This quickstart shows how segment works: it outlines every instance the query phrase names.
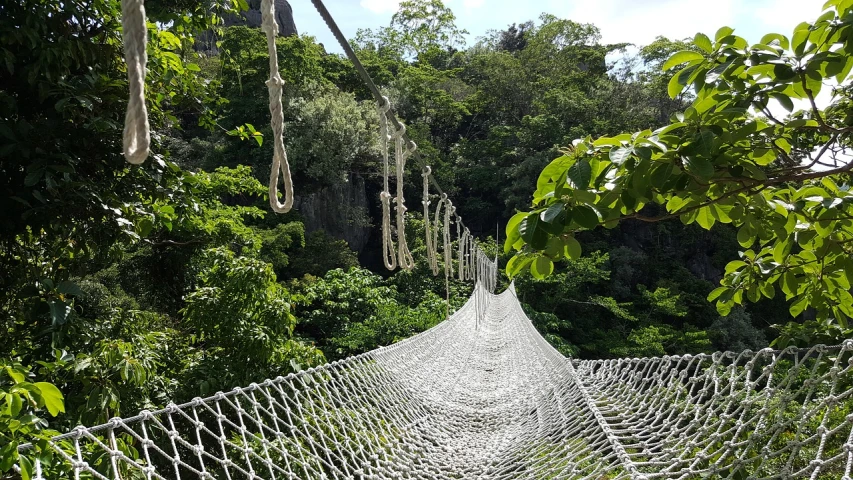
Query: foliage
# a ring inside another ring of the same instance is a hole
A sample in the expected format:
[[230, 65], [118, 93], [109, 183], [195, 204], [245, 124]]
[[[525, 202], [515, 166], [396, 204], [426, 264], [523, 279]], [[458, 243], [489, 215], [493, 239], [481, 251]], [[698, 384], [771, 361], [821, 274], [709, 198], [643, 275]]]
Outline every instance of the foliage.
[[[128, 166], [119, 152], [127, 88], [119, 28], [119, 1], [86, 1], [59, 6], [43, 1], [0, 5], [0, 204], [7, 220], [0, 227], [0, 353], [0, 446], [35, 440], [48, 433], [185, 400], [393, 343], [437, 324], [469, 297], [469, 284], [433, 276], [426, 263], [418, 204], [421, 166], [427, 163], [489, 253], [498, 251], [488, 234], [530, 201], [530, 186], [538, 183], [533, 213], [510, 220], [510, 245], [522, 249], [509, 271], [533, 265], [539, 280], [519, 276], [515, 287], [537, 329], [564, 354], [587, 358], [668, 354], [764, 346], [786, 303], [782, 295], [766, 298], [779, 284], [803, 321], [783, 326], [778, 344], [804, 346], [849, 335], [845, 316], [848, 164], [809, 170], [830, 157], [843, 162], [848, 139], [849, 86], [838, 87], [832, 106], [819, 110], [810, 99], [849, 71], [849, 7], [829, 5], [832, 15], [798, 29], [790, 39], [772, 34], [752, 47], [725, 29], [713, 41], [700, 35], [689, 41], [658, 39], [631, 58], [621, 45], [602, 45], [598, 28], [545, 14], [535, 22], [522, 20], [468, 48], [449, 8], [438, 0], [406, 0], [387, 27], [357, 34], [356, 51], [420, 147], [408, 165], [404, 184], [409, 210], [407, 231], [417, 263], [413, 271], [376, 274], [363, 267], [382, 268], [377, 240], [358, 252], [297, 214], [267, 215], [266, 181], [272, 149], [266, 81], [269, 67], [264, 33], [247, 27], [220, 28], [220, 15], [246, 3], [238, 0], [210, 10], [206, 3], [149, 1], [149, 70], [146, 84], [153, 136], [152, 158], [142, 167]], [[276, 39], [285, 90], [286, 142], [300, 196], [317, 195], [356, 176], [364, 180], [364, 196], [375, 199], [380, 186], [375, 104], [347, 58], [326, 52], [311, 36]], [[218, 39], [218, 50], [203, 58], [192, 48], [200, 35]], [[64, 414], [40, 392], [53, 383], [64, 395]], [[721, 277], [724, 285], [716, 293], [724, 318], [705, 300]], [[776, 113], [790, 103], [807, 107], [784, 118]], [[663, 130], [616, 135], [665, 123]], [[552, 162], [574, 137], [584, 140]], [[624, 52], [618, 65], [606, 61], [613, 52]], [[133, 440], [118, 445], [134, 458]], [[680, 215], [687, 224], [656, 221]], [[661, 70], [684, 61], [674, 76]], [[378, 202], [362, 209], [376, 218]], [[744, 258], [725, 269], [741, 247]], [[4, 455], [0, 477], [8, 470], [10, 459]]]
[[359, 30], [355, 42], [362, 49], [372, 49], [400, 61], [404, 57], [416, 58], [433, 50], [452, 49], [464, 45], [464, 37], [468, 32], [455, 26], [456, 15], [440, 0], [404, 0], [400, 3], [398, 11], [392, 16], [390, 26], [375, 32], [366, 28]]
[[52, 432], [46, 429], [48, 422], [44, 417], [46, 413], [54, 417], [65, 412], [64, 397], [56, 386], [48, 382], [33, 382], [34, 373], [28, 368], [15, 361], [0, 359], [0, 433], [0, 473], [11, 470], [13, 465], [20, 465], [28, 474], [32, 472], [32, 463], [29, 458], [20, 456], [18, 450], [20, 445], [34, 439], [48, 438]]
[[322, 276], [331, 270], [338, 269], [346, 270], [360, 266], [355, 252], [351, 249], [345, 240], [335, 239], [322, 230], [318, 230], [307, 235], [304, 245], [295, 249], [291, 254], [291, 261], [283, 271], [285, 277], [297, 279], [307, 275]]
[[[259, 377], [270, 378], [287, 372], [288, 367], [277, 364], [282, 348], [292, 349], [294, 345], [287, 345], [297, 321], [290, 311], [290, 295], [277, 281], [271, 265], [256, 259], [238, 256], [224, 248], [208, 250], [200, 260], [198, 287], [188, 295], [182, 313], [187, 326], [192, 329], [191, 343], [204, 345], [205, 354], [210, 356], [213, 363], [207, 367], [221, 374], [217, 381], [206, 381], [219, 387], [245, 383]], [[315, 364], [323, 355], [305, 348], [302, 356], [293, 359], [302, 364]]]
[[467, 34], [467, 31], [458, 29], [455, 25], [455, 16], [451, 10], [445, 6], [441, 0], [405, 0], [400, 3], [399, 10], [392, 16], [391, 27], [400, 33], [402, 42], [406, 51], [410, 54], [424, 53], [431, 48], [452, 48], [463, 44], [463, 35]]
[[[798, 25], [791, 38], [771, 33], [752, 46], [725, 26], [712, 39], [700, 33], [693, 40], [694, 49], [677, 52], [663, 65], [666, 69], [681, 66], [668, 85], [672, 97], [691, 86], [696, 94], [691, 106], [662, 128], [609, 137], [581, 139], [541, 171], [534, 197], [534, 211], [515, 215], [508, 223], [506, 249], [519, 251], [506, 269], [511, 276], [529, 268], [536, 276], [548, 275], [556, 258], [579, 258], [580, 249], [574, 233], [602, 226], [612, 228], [625, 219], [655, 222], [677, 217], [685, 224], [696, 223], [707, 230], [719, 223], [734, 225], [743, 252], [727, 265], [721, 285], [708, 296], [726, 316], [735, 305], [771, 298], [780, 290], [789, 302], [791, 315], [797, 317], [810, 307], [820, 322], [832, 317], [845, 331], [853, 310], [849, 276], [851, 271], [848, 246], [851, 234], [847, 172], [853, 165], [843, 153], [849, 138], [849, 88], [835, 88], [829, 107], [819, 108], [814, 97], [832, 81], [843, 83], [853, 63], [849, 54], [850, 8], [832, 0], [818, 21]], [[786, 116], [775, 114], [776, 104], [791, 113]], [[805, 102], [805, 109], [795, 109], [794, 100]]]
[[299, 332], [315, 340], [319, 348], [323, 350], [329, 358], [341, 358], [390, 344], [424, 330], [444, 319], [445, 309], [440, 297], [430, 293], [424, 296], [420, 304], [414, 307], [410, 307], [397, 301], [398, 295], [396, 288], [389, 286], [378, 276], [363, 269], [353, 268], [346, 272], [340, 269], [329, 271], [324, 277], [313, 280], [303, 286], [303, 306], [296, 311], [303, 321], [299, 326]]

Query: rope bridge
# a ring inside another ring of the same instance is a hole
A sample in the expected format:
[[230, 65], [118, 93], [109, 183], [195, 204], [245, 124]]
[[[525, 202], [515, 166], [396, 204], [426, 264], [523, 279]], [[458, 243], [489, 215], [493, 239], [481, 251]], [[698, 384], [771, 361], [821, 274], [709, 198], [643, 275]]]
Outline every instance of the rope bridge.
[[[186, 403], [89, 428], [83, 427], [43, 442], [32, 470], [36, 479], [176, 479], [569, 479], [851, 479], [853, 448], [853, 339], [839, 346], [635, 359], [575, 361], [563, 357], [539, 335], [521, 308], [513, 288], [494, 296], [497, 267], [483, 252], [430, 172], [424, 165], [424, 215], [428, 263], [434, 275], [438, 275], [438, 233], [442, 234], [445, 281], [454, 276], [450, 223], [456, 223], [458, 278], [477, 282], [470, 300], [445, 322], [407, 340], [348, 359]], [[414, 263], [405, 238], [404, 166], [416, 147], [363, 67], [321, 0], [311, 0], [378, 102], [383, 156], [383, 256], [387, 268], [410, 269]], [[133, 164], [143, 163], [149, 152], [150, 136], [144, 93], [146, 27], [143, 0], [121, 0], [130, 91], [124, 138], [125, 157]], [[275, 149], [270, 178], [270, 206], [279, 213], [290, 210], [294, 196], [283, 138], [282, 83], [276, 59], [274, 1], [262, 0], [262, 12], [270, 57], [270, 109]], [[393, 139], [397, 195], [390, 193], [388, 145]], [[397, 247], [392, 244], [391, 201], [395, 203]], [[441, 194], [433, 214], [430, 209], [430, 184]], [[278, 201], [278, 175], [284, 178], [284, 203]], [[32, 469], [18, 469], [27, 478]]]
[[469, 301], [445, 322], [407, 340], [348, 359], [209, 397], [89, 428], [80, 427], [47, 443], [54, 460], [35, 464], [35, 478], [154, 479], [614, 479], [675, 479], [712, 478], [763, 479], [849, 479], [853, 458], [853, 414], [851, 410], [853, 341], [834, 347], [634, 359], [575, 361], [563, 357], [540, 336], [524, 313], [512, 287], [495, 296], [479, 283]]

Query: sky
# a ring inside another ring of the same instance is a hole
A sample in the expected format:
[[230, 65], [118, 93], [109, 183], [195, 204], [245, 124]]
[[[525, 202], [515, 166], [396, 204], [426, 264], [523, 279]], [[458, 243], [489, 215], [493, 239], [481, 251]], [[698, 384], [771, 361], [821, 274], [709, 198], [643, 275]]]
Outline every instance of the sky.
[[[601, 29], [603, 43], [631, 43], [642, 46], [649, 43], [660, 34], [673, 39], [691, 37], [697, 32], [707, 33], [710, 38], [720, 26], [729, 26], [750, 42], [757, 42], [763, 34], [771, 32], [790, 35], [797, 24], [805, 20], [814, 21], [820, 14], [824, 0], [445, 0], [445, 4], [455, 12], [458, 26], [469, 31], [468, 43], [472, 44], [489, 30], [501, 30], [511, 24], [537, 19], [542, 12], [584, 23], [592, 23]], [[399, 0], [325, 0], [326, 6], [346, 36], [351, 39], [359, 28], [376, 28], [388, 25], [399, 4]], [[315, 36], [330, 51], [341, 51], [311, 3], [304, 0], [290, 0], [299, 33]]]

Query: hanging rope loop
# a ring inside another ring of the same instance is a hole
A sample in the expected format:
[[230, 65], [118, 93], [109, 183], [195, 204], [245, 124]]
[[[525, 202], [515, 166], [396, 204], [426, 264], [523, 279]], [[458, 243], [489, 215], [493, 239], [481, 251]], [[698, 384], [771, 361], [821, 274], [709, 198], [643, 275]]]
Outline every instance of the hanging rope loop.
[[[284, 118], [282, 102], [282, 94], [284, 82], [280, 75], [275, 41], [278, 31], [278, 27], [275, 17], [275, 5], [273, 0], [262, 0], [261, 4], [262, 24], [262, 30], [266, 33], [270, 70], [270, 78], [266, 83], [268, 87], [269, 97], [269, 108], [271, 116], [271, 125], [273, 133], [274, 154], [271, 169], [269, 185], [269, 196], [271, 209], [277, 213], [286, 213], [291, 210], [294, 202], [293, 185], [287, 154], [284, 143]], [[284, 203], [280, 202], [278, 198], [279, 191], [278, 187], [280, 174], [283, 180], [284, 190]]]
[[[426, 251], [428, 264], [434, 276], [438, 274], [438, 270], [436, 244], [436, 239], [431, 231], [430, 208], [431, 203], [429, 193], [429, 179], [432, 171], [430, 166], [425, 166], [422, 171], [423, 181], [423, 198], [422, 202], [424, 209], [423, 219], [424, 225]], [[442, 200], [439, 200], [437, 209], [441, 209]], [[436, 222], [435, 227], [437, 232], [438, 225]]]
[[391, 210], [390, 206], [391, 198], [389, 182], [390, 172], [388, 145], [390, 138], [388, 131], [388, 123], [387, 114], [390, 110], [391, 106], [389, 98], [383, 96], [382, 101], [377, 103], [377, 109], [379, 117], [380, 135], [380, 147], [383, 164], [383, 190], [380, 194], [380, 198], [382, 209], [382, 256], [385, 267], [389, 270], [393, 270], [397, 268], [397, 253], [393, 243], [391, 228]]
[[127, 162], [137, 165], [142, 164], [149, 154], [150, 146], [150, 128], [145, 100], [145, 83], [147, 60], [147, 30], [144, 0], [122, 0], [122, 21], [124, 52], [127, 69], [129, 92], [123, 135], [123, 152]]
[[405, 232], [405, 216], [407, 209], [405, 205], [404, 190], [404, 176], [406, 160], [411, 153], [410, 151], [404, 148], [404, 137], [406, 129], [405, 125], [401, 124], [391, 136], [394, 141], [395, 147], [396, 181], [397, 193], [395, 200], [397, 229], [397, 263], [401, 269], [412, 270], [414, 267], [414, 259], [408, 247]]
[[445, 195], [445, 207], [444, 236], [443, 240], [444, 254], [445, 272], [448, 279], [454, 277], [454, 272], [452, 262], [453, 257], [452, 250], [450, 228], [452, 217], [455, 213], [456, 210], [453, 204]]

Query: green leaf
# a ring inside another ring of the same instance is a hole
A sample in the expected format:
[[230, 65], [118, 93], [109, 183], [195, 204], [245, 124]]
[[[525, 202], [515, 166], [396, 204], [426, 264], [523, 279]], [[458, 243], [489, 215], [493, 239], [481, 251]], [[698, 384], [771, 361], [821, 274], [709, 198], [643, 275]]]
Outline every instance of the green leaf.
[[522, 239], [534, 248], [538, 250], [544, 248], [547, 242], [547, 233], [539, 227], [540, 218], [539, 213], [531, 213], [523, 219], [519, 226], [519, 231]]
[[662, 68], [665, 71], [667, 71], [678, 65], [685, 63], [704, 59], [703, 55], [696, 52], [687, 50], [683, 50], [675, 53], [665, 62]]
[[33, 477], [33, 465], [31, 461], [28, 457], [24, 456], [20, 456], [18, 460], [20, 468], [20, 474], [22, 480], [31, 480]]
[[592, 229], [599, 225], [600, 220], [594, 209], [584, 205], [573, 207], [572, 214], [572, 219], [580, 226], [588, 229]]
[[791, 47], [797, 56], [802, 56], [810, 33], [810, 26], [808, 22], [801, 22], [795, 29], [791, 41]]
[[693, 136], [691, 145], [694, 151], [707, 157], [712, 155], [714, 145], [715, 135], [710, 129], [705, 129]]
[[724, 302], [718, 301], [716, 305], [717, 312], [723, 317], [728, 316], [734, 306], [734, 302], [730, 301]]
[[674, 167], [672, 163], [663, 163], [655, 166], [650, 176], [650, 181], [651, 185], [658, 188], [662, 188], [666, 182], [672, 174]]
[[710, 292], [706, 300], [710, 302], [716, 300], [721, 295], [728, 290], [728, 287], [721, 286], [716, 288]]
[[76, 283], [66, 280], [59, 283], [57, 287], [57, 291], [62, 294], [70, 295], [80, 297], [84, 295], [82, 290]]
[[771, 45], [775, 41], [782, 49], [788, 50], [790, 46], [788, 38], [783, 35], [776, 33], [770, 33], [763, 36], [760, 41], [759, 44]]
[[667, 91], [671, 99], [675, 99], [684, 89], [686, 82], [682, 82], [679, 74], [674, 74], [668, 83]]
[[529, 256], [516, 255], [511, 258], [507, 264], [506, 271], [507, 275], [511, 278], [516, 276], [529, 265], [533, 262], [533, 257]]
[[34, 385], [38, 388], [45, 405], [51, 415], [56, 416], [60, 413], [65, 413], [64, 401], [64, 397], [58, 388], [53, 384], [46, 382], [36, 382]]
[[789, 298], [794, 296], [797, 294], [799, 286], [799, 279], [793, 272], [789, 271], [782, 274], [780, 285], [782, 290]]
[[611, 149], [609, 153], [609, 157], [612, 162], [617, 165], [622, 165], [630, 156], [634, 151], [633, 147], [621, 147]]
[[589, 187], [589, 183], [591, 179], [591, 174], [592, 170], [589, 161], [585, 159], [581, 159], [569, 168], [567, 177], [572, 183], [575, 188], [580, 189], [586, 189]]
[[776, 244], [773, 250], [773, 257], [776, 262], [780, 264], [785, 263], [786, 258], [791, 252], [793, 245], [790, 237], [786, 237], [788, 238], [779, 239]]
[[511, 278], [516, 276], [529, 265], [533, 262], [533, 257], [529, 256], [516, 255], [511, 258], [507, 264], [506, 271], [507, 275]]
[[805, 296], [798, 298], [790, 305], [789, 310], [791, 316], [796, 317], [800, 315], [805, 309], [808, 305], [808, 298]]
[[712, 214], [710, 207], [703, 207], [697, 211], [697, 215], [696, 219], [697, 223], [705, 229], [710, 230], [716, 222], [716, 218]]
[[737, 235], [737, 239], [739, 243], [742, 247], [747, 248], [751, 246], [754, 242], [755, 238], [747, 227], [748, 226], [744, 225], [738, 231]]
[[694, 38], [694, 44], [701, 49], [709, 54], [713, 52], [713, 47], [711, 41], [708, 36], [702, 33], [697, 33]]
[[505, 230], [506, 238], [504, 249], [506, 254], [510, 251], [512, 246], [517, 240], [520, 237], [519, 226], [522, 220], [526, 218], [528, 214], [525, 212], [520, 212], [513, 215], [507, 223]]
[[689, 173], [701, 179], [706, 180], [710, 179], [714, 173], [714, 168], [712, 163], [707, 158], [701, 157], [687, 157], [684, 162], [685, 168]]
[[541, 214], [540, 217], [541, 220], [547, 223], [553, 223], [557, 220], [559, 220], [564, 213], [565, 209], [565, 204], [559, 202], [552, 205]]
[[537, 183], [537, 189], [542, 190], [544, 185], [557, 179], [576, 162], [576, 158], [564, 155], [553, 160], [543, 169], [538, 178]]
[[53, 326], [64, 325], [71, 310], [71, 304], [57, 299], [51, 299], [48, 303]]
[[577, 260], [581, 257], [582, 249], [580, 243], [572, 236], [568, 236], [565, 241], [565, 253], [566, 257], [573, 260]]
[[788, 112], [792, 112], [794, 108], [794, 105], [790, 97], [784, 94], [780, 93], [774, 93], [770, 95], [779, 102]]
[[715, 35], [715, 41], [719, 41], [724, 38], [730, 35], [735, 31], [731, 28], [727, 26], [726, 26], [719, 28]]
[[550, 275], [554, 269], [554, 263], [548, 257], [540, 256], [532, 263], [531, 268], [531, 272], [535, 278], [539, 279], [543, 279]]

